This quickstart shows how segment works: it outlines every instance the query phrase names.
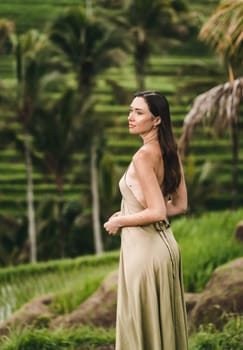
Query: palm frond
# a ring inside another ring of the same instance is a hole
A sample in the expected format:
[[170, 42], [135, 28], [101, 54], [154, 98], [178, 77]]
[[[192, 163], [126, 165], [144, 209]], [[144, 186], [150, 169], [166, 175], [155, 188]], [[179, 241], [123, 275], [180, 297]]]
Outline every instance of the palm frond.
[[12, 48], [13, 48], [14, 38], [13, 38], [15, 30], [15, 26], [14, 23], [8, 20], [0, 18], [0, 54], [2, 53], [6, 54], [10, 52], [11, 52]]
[[233, 121], [237, 122], [239, 115], [238, 113], [240, 104], [243, 99], [243, 77], [240, 77], [232, 83], [227, 82], [227, 83], [217, 86], [199, 95], [195, 100], [192, 108], [185, 118], [181, 137], [179, 141], [179, 148], [182, 154], [186, 153], [188, 146], [194, 127], [205, 120], [218, 131], [222, 130]]
[[216, 50], [216, 52], [224, 57], [229, 60], [236, 58], [240, 59], [242, 65], [243, 49], [243, 0], [227, 0], [222, 2], [216, 9], [214, 14], [211, 17], [204, 25], [201, 29], [199, 34], [199, 38], [206, 43]]

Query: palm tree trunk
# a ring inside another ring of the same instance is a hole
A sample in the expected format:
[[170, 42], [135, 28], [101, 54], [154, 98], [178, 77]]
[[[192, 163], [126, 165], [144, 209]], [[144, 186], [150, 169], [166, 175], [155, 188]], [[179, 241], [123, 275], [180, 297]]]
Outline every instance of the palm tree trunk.
[[[239, 138], [238, 129], [238, 117], [237, 119], [236, 117], [231, 119], [230, 128], [231, 137], [232, 151], [232, 210], [236, 210], [238, 205], [238, 167], [239, 147], [238, 142]], [[232, 66], [229, 62], [228, 64], [229, 81], [232, 85], [234, 81], [234, 75]]]
[[101, 232], [100, 223], [100, 214], [99, 193], [98, 178], [97, 163], [97, 159], [96, 146], [95, 141], [93, 141], [91, 147], [91, 178], [92, 200], [92, 209], [93, 229], [95, 252], [97, 254], [101, 254], [103, 251], [103, 245]]
[[229, 62], [228, 65], [228, 70], [229, 78], [229, 82], [232, 83], [234, 82], [234, 75], [232, 66]]
[[88, 17], [92, 16], [92, 11], [93, 13], [92, 8], [92, 0], [85, 0], [86, 14]]
[[31, 263], [36, 263], [37, 261], [36, 235], [35, 216], [34, 204], [33, 183], [32, 168], [32, 164], [30, 152], [29, 132], [26, 129], [24, 134], [25, 156], [26, 167], [27, 183], [27, 195], [28, 217], [28, 233], [30, 245], [30, 259]]
[[58, 220], [57, 226], [58, 234], [59, 245], [60, 253], [60, 257], [63, 258], [65, 257], [65, 241], [64, 236], [63, 217], [63, 202], [64, 204], [63, 197], [63, 190], [62, 179], [61, 177], [57, 180], [58, 182], [58, 191], [57, 206], [58, 216], [57, 220]]
[[134, 62], [135, 66], [135, 73], [137, 85], [138, 90], [141, 91], [145, 90], [145, 78], [146, 74], [145, 71], [147, 60], [147, 54], [145, 53], [146, 49], [146, 47], [145, 43], [140, 43], [142, 44], [137, 44], [135, 50]]
[[135, 65], [135, 73], [137, 85], [138, 90], [140, 91], [144, 91], [145, 89], [145, 71], [144, 67], [143, 62], [136, 62]]
[[238, 161], [239, 151], [238, 138], [239, 140], [238, 131], [238, 125], [237, 121], [233, 119], [231, 122], [231, 133], [232, 153], [232, 209], [235, 210], [237, 209], [238, 201]]

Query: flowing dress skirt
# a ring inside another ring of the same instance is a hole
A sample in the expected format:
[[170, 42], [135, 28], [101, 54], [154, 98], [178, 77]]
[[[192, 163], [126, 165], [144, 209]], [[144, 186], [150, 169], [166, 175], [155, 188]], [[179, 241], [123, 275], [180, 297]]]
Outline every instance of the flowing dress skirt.
[[[165, 222], [160, 222], [153, 225], [123, 228], [121, 234], [121, 245], [119, 271], [117, 309], [116, 336], [116, 350], [188, 350], [186, 313], [185, 309], [181, 260], [179, 248], [171, 230]], [[123, 197], [121, 206], [122, 214], [126, 215], [141, 211], [143, 208], [127, 185], [124, 174], [120, 181], [120, 189]]]

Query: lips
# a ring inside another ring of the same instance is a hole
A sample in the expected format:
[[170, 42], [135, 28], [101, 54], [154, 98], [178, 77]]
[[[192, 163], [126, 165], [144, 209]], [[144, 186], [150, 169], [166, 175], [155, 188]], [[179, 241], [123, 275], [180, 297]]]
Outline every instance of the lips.
[[130, 124], [129, 123], [129, 128], [134, 128], [135, 126], [136, 125]]

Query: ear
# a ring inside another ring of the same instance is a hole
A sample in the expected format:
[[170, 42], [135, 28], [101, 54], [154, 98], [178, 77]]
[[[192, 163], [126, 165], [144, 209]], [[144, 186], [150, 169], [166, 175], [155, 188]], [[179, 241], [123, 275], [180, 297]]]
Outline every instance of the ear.
[[154, 127], [157, 127], [161, 122], [161, 117], [160, 116], [156, 116], [154, 122], [155, 120], [154, 124]]

